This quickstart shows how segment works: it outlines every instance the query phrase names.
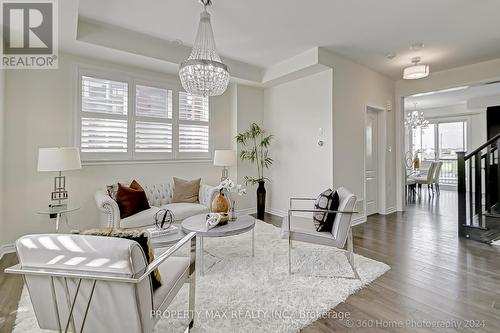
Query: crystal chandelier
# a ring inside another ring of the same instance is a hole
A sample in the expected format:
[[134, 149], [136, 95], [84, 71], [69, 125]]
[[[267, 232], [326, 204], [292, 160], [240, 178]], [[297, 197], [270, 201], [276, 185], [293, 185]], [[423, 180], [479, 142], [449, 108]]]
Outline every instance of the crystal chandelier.
[[179, 71], [179, 75], [183, 88], [189, 93], [206, 97], [209, 96], [215, 96], [223, 94], [228, 85], [230, 76], [228, 67], [222, 62], [217, 52], [210, 19], [210, 15], [205, 8], [211, 4], [211, 0], [200, 0], [204, 7], [203, 11], [200, 15], [200, 21], [194, 45], [191, 53], [188, 59], [181, 63]]
[[419, 128], [424, 129], [428, 127], [429, 123], [429, 121], [424, 118], [424, 116], [423, 112], [418, 113], [417, 107], [417, 103], [414, 103], [415, 109], [414, 111], [408, 113], [406, 117], [405, 118], [405, 127], [409, 127], [413, 129], [415, 129]]

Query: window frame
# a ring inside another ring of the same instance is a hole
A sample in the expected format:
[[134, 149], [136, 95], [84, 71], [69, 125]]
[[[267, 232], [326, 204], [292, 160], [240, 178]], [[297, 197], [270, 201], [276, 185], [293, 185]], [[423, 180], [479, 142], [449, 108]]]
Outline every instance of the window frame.
[[[115, 72], [100, 68], [77, 65], [77, 80], [75, 116], [75, 144], [80, 148], [82, 163], [87, 164], [112, 163], [122, 162], [127, 163], [136, 162], [141, 163], [176, 162], [185, 160], [196, 161], [208, 161], [212, 159], [213, 147], [213, 100], [209, 97], [209, 122], [193, 121], [179, 121], [179, 92], [184, 91], [179, 80], [152, 78], [125, 72]], [[81, 118], [117, 119], [127, 120], [127, 153], [81, 153]], [[127, 115], [118, 115], [88, 112], [82, 113], [82, 76], [88, 76], [101, 79], [119, 81], [127, 84]], [[172, 153], [139, 152], [135, 151], [136, 121], [172, 124]], [[172, 118], [149, 117], [136, 115], [136, 85], [172, 90]], [[186, 124], [197, 125], [199, 123], [209, 127], [209, 148], [207, 153], [191, 153], [179, 152], [179, 124]]]

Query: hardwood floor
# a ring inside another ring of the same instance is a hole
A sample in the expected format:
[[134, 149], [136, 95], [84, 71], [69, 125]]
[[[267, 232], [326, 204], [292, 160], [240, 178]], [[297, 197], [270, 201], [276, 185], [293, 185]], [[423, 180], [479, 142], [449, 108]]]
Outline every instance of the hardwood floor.
[[[329, 319], [321, 319], [303, 329], [303, 332], [444, 332], [500, 332], [500, 248], [464, 239], [457, 239], [456, 196], [454, 192], [442, 191], [441, 196], [429, 199], [424, 190], [420, 199], [409, 205], [406, 212], [384, 216], [378, 215], [370, 216], [367, 223], [354, 227], [354, 247], [356, 253], [384, 262], [391, 266], [390, 270], [367, 287], [360, 290], [330, 312]], [[4, 274], [2, 269], [15, 263], [15, 255], [7, 255], [1, 260], [0, 285], [0, 332], [11, 332], [22, 287], [22, 279]], [[281, 219], [267, 214], [264, 220], [279, 226]], [[445, 325], [462, 325], [459, 327], [445, 327]]]
[[13, 326], [14, 326], [18, 304], [21, 294], [23, 283], [23, 281], [21, 277], [14, 275], [5, 274], [4, 269], [17, 263], [17, 258], [15, 254], [5, 254], [0, 261], [0, 332], [11, 332]]
[[[349, 314], [349, 320], [322, 319], [305, 328], [302, 332], [426, 332], [430, 331], [451, 332], [500, 332], [500, 248], [469, 240], [457, 238], [457, 201], [455, 192], [442, 191], [440, 196], [429, 199], [424, 190], [420, 199], [408, 206], [406, 212], [384, 216], [378, 215], [370, 216], [367, 223], [354, 227], [354, 247], [356, 253], [384, 262], [391, 266], [390, 270], [366, 288], [349, 297], [346, 301], [335, 308], [334, 312]], [[461, 328], [453, 327], [433, 327], [428, 325], [447, 325], [462, 325]]]

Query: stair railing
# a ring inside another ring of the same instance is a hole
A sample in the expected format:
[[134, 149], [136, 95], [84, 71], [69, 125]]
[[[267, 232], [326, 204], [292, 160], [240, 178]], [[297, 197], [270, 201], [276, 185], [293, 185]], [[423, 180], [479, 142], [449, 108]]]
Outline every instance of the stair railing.
[[[498, 203], [500, 195], [499, 191], [500, 187], [500, 170], [499, 163], [500, 133], [467, 155], [466, 152], [457, 152], [457, 174], [458, 178], [457, 182], [458, 202], [458, 231], [460, 236], [468, 238], [467, 227], [473, 228], [486, 229], [485, 220], [482, 216], [484, 212], [490, 211], [493, 206]], [[484, 192], [484, 207], [483, 204], [483, 190]]]

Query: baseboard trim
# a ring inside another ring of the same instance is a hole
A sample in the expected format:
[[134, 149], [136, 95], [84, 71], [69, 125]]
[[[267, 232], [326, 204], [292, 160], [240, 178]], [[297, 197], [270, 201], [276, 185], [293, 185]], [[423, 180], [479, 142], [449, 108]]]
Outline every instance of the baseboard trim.
[[353, 226], [364, 223], [367, 221], [367, 217], [365, 216], [360, 216], [352, 220], [352, 226]]
[[257, 211], [256, 207], [251, 207], [253, 208], [249, 208], [237, 210], [236, 211], [237, 214], [253, 214], [257, 212]]
[[278, 209], [271, 208], [265, 211], [267, 212], [267, 213], [281, 217], [283, 217], [287, 215], [287, 211], [285, 211]]
[[392, 207], [388, 208], [384, 211], [386, 212], [381, 215], [388, 215], [396, 212], [397, 211], [396, 207]]
[[15, 252], [15, 246], [12, 242], [11, 244], [5, 244], [0, 246], [0, 260], [6, 254]]

